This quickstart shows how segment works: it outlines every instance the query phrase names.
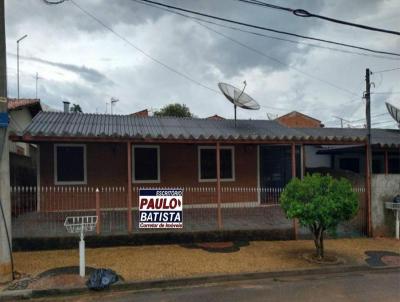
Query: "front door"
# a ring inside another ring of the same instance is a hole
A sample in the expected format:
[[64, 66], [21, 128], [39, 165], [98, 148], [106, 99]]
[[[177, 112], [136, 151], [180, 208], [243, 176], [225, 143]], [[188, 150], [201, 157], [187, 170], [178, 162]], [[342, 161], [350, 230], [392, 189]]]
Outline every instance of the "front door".
[[[290, 180], [292, 178], [291, 159], [291, 145], [260, 145], [260, 184], [261, 192], [260, 196], [262, 204], [275, 203], [279, 203], [279, 196], [285, 186]], [[296, 146], [296, 172], [297, 176], [300, 176], [301, 169], [300, 154], [300, 146]]]

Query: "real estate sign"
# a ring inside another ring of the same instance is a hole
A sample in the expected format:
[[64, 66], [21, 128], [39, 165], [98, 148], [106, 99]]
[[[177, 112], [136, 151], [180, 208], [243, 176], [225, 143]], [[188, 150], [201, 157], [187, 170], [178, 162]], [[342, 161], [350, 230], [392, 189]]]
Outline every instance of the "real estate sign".
[[139, 189], [139, 228], [155, 228], [159, 229], [164, 228], [183, 228], [183, 189]]

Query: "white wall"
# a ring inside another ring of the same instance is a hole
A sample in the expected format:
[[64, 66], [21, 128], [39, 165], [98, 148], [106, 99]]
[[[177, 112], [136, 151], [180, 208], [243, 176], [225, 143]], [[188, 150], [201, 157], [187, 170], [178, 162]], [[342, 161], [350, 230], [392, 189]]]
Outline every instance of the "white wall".
[[[18, 110], [13, 110], [9, 112], [10, 118], [9, 131], [12, 132], [18, 132], [24, 130], [29, 123], [31, 122], [32, 118], [31, 114], [27, 108], [23, 108]], [[26, 156], [30, 156], [29, 144], [18, 142], [10, 142], [9, 144], [9, 148], [10, 152], [17, 153], [17, 146], [23, 149], [24, 151], [24, 155]]]
[[330, 167], [331, 163], [330, 159], [330, 155], [325, 155], [316, 154], [316, 153], [320, 148], [317, 146], [305, 146], [305, 158], [306, 168]]
[[375, 236], [393, 236], [395, 228], [394, 218], [394, 214], [392, 210], [385, 209], [385, 202], [391, 202], [396, 195], [400, 194], [400, 174], [390, 174], [386, 175], [380, 174], [372, 175], [371, 184], [371, 214], [373, 234]]

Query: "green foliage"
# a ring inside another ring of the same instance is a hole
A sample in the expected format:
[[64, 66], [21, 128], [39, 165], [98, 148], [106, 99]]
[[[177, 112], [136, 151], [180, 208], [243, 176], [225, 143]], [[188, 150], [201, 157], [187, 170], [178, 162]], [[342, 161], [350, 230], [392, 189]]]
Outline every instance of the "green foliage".
[[73, 104], [70, 109], [70, 112], [78, 113], [82, 113], [83, 112], [79, 104]]
[[350, 219], [355, 216], [358, 210], [358, 200], [357, 195], [352, 189], [351, 183], [346, 179], [342, 178], [339, 180], [335, 179], [329, 175], [325, 176], [317, 174], [307, 175], [302, 181], [296, 178], [290, 181], [286, 186], [280, 197], [281, 205], [288, 218], [292, 219], [296, 218], [301, 225], [309, 228], [314, 237], [314, 242], [316, 249], [316, 257], [321, 260], [324, 256], [324, 243], [323, 245], [324, 233], [326, 230], [334, 234], [339, 223]]
[[280, 198], [281, 204], [288, 218], [297, 218], [302, 226], [313, 227], [320, 227], [326, 230], [334, 231], [339, 223], [351, 219], [357, 213], [358, 207], [358, 200], [357, 195], [352, 189], [351, 183], [346, 179], [342, 178], [339, 180], [335, 179], [329, 175], [325, 176], [318, 174], [306, 175], [302, 181], [296, 178], [290, 181], [285, 188]]
[[189, 109], [185, 104], [174, 103], [165, 106], [158, 111], [155, 112], [154, 115], [157, 116], [180, 117], [191, 117], [193, 116]]

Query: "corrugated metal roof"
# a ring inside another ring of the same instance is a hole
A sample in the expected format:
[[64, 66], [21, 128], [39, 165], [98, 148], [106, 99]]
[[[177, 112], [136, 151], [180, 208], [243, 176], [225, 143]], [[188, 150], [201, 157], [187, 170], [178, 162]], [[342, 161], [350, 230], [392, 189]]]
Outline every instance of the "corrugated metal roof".
[[[92, 138], [119, 138], [148, 139], [193, 140], [263, 140], [267, 141], [278, 140], [323, 141], [361, 142], [365, 140], [366, 129], [317, 128], [288, 128], [275, 121], [263, 120], [238, 120], [235, 128], [235, 120], [218, 120], [187, 118], [153, 117], [143, 117], [128, 115], [113, 115], [51, 112], [40, 112], [20, 135], [33, 137]], [[398, 146], [400, 142], [400, 130], [374, 129], [372, 137], [373, 143], [388, 146]]]

